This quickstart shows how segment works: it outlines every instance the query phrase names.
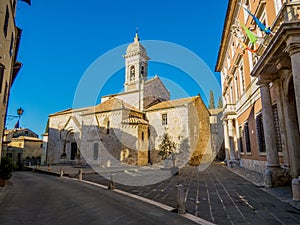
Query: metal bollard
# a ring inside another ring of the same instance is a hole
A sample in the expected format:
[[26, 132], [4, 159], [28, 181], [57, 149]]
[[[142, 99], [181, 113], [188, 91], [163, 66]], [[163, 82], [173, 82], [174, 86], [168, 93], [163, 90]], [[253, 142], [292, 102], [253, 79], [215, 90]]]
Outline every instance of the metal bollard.
[[115, 187], [112, 176], [111, 174], [109, 183], [108, 188], [110, 190], [116, 189], [115, 188]]
[[175, 186], [177, 191], [176, 195], [177, 209], [178, 214], [183, 214], [185, 213], [185, 209], [184, 192], [183, 185], [181, 184], [179, 184]]
[[79, 181], [82, 181], [82, 171], [83, 173], [82, 169], [79, 169], [79, 179], [78, 177]]
[[63, 177], [64, 173], [64, 172], [63, 168], [60, 168], [60, 177]]

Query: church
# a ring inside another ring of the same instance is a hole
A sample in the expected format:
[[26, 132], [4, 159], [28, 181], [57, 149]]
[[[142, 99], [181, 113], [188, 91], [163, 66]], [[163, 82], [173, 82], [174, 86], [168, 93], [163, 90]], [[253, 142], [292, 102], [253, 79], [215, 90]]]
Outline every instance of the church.
[[145, 48], [140, 42], [137, 32], [133, 41], [128, 47], [124, 56], [125, 62], [125, 75], [124, 92], [101, 97], [101, 103], [95, 106], [76, 109], [68, 109], [49, 115], [48, 129], [47, 163], [52, 164], [64, 162], [80, 162], [109, 167], [119, 163], [124, 164], [141, 166], [160, 162], [159, 146], [165, 133], [175, 145], [175, 150], [177, 163], [188, 163], [199, 164], [202, 157], [207, 151], [211, 151], [210, 122], [210, 114], [200, 96], [170, 100], [170, 93], [157, 75], [151, 79], [148, 79], [148, 63], [150, 59]]

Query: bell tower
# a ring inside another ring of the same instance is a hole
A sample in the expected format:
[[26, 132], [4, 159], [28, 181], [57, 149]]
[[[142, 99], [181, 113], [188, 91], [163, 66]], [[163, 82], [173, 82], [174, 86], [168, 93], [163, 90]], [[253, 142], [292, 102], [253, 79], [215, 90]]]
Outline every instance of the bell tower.
[[146, 50], [142, 44], [141, 45], [139, 37], [137, 31], [136, 34], [134, 38], [134, 42], [130, 44], [127, 48], [126, 53], [123, 57], [125, 58], [125, 82], [124, 86], [125, 92], [139, 90], [143, 87], [145, 81], [147, 81], [148, 75], [148, 62], [150, 59], [147, 55]]

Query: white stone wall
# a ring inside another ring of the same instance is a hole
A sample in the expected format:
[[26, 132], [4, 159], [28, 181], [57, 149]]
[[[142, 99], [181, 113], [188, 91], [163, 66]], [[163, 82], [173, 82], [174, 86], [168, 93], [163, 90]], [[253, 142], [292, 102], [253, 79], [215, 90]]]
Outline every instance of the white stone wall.
[[[188, 129], [188, 107], [184, 106], [180, 106], [180, 107], [165, 109], [154, 111], [150, 111], [146, 114], [149, 121], [150, 135], [150, 150], [158, 150], [158, 147], [162, 140], [163, 133], [168, 133], [172, 141], [174, 141], [177, 145], [177, 150], [179, 150], [182, 142], [187, 143], [187, 146], [190, 146], [189, 134]], [[167, 114], [168, 121], [168, 125], [162, 125], [162, 114]]]

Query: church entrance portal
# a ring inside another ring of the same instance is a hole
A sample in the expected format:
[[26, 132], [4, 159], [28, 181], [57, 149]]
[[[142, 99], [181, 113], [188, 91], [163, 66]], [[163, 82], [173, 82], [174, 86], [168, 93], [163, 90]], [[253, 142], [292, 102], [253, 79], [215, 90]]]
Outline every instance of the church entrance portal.
[[76, 142], [72, 142], [71, 145], [71, 155], [70, 159], [73, 160], [75, 160], [77, 153], [77, 143]]

